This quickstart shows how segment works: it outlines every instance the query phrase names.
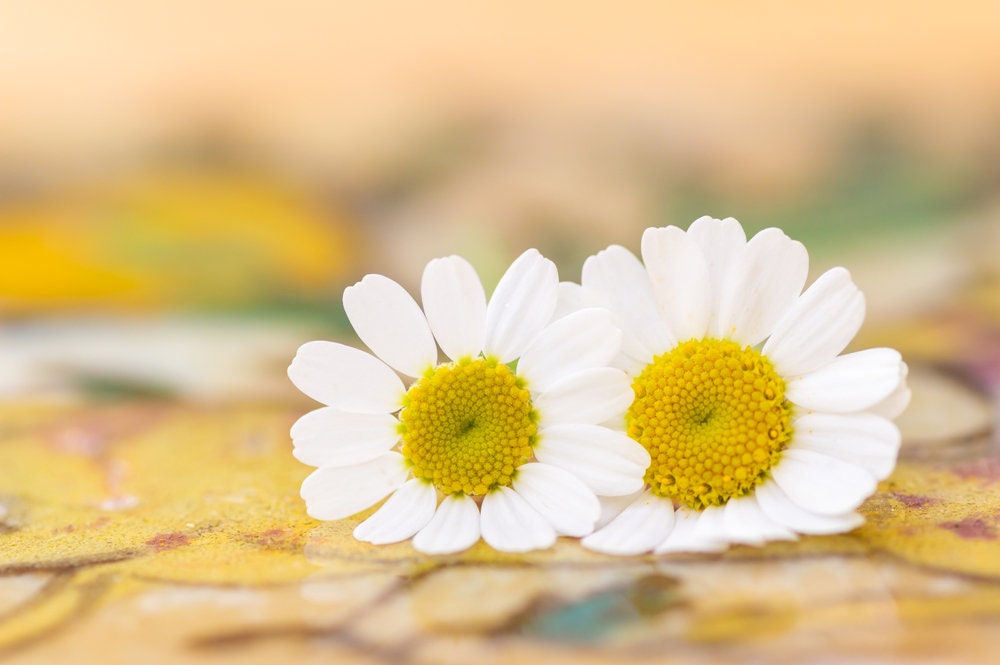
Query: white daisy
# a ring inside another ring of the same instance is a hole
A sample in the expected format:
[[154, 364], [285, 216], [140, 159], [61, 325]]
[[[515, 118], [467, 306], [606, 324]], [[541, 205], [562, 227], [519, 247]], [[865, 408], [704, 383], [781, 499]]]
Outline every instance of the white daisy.
[[[354, 529], [355, 538], [380, 545], [412, 538], [415, 549], [432, 554], [456, 552], [472, 546], [480, 537], [497, 550], [524, 551], [551, 546], [558, 535], [581, 536], [591, 533], [601, 512], [597, 495], [625, 495], [641, 489], [650, 455], [624, 433], [599, 425], [610, 417], [620, 416], [633, 400], [629, 377], [609, 364], [620, 352], [621, 334], [604, 308], [583, 309], [553, 321], [559, 291], [556, 267], [533, 249], [512, 263], [488, 303], [481, 282], [471, 265], [456, 255], [431, 261], [423, 273], [421, 288], [423, 311], [400, 285], [381, 275], [369, 275], [344, 292], [344, 307], [356, 333], [375, 355], [341, 344], [320, 341], [303, 344], [289, 368], [289, 377], [304, 393], [328, 406], [304, 415], [291, 429], [297, 459], [319, 468], [304, 481], [301, 492], [311, 516], [328, 521], [348, 517], [390, 497], [376, 512]], [[436, 343], [451, 361], [439, 364]], [[414, 379], [408, 390], [395, 372]]]
[[809, 267], [806, 248], [773, 227], [748, 240], [737, 220], [702, 217], [686, 232], [676, 227], [646, 229], [642, 239], [643, 263], [621, 246], [610, 247], [585, 261], [580, 287], [563, 285], [561, 312], [586, 304], [611, 308], [624, 334], [622, 353], [617, 362], [631, 376], [635, 397], [626, 414], [626, 431], [652, 454], [644, 491], [606, 525], [582, 541], [587, 548], [614, 554], [716, 551], [734, 543], [757, 545], [770, 540], [795, 538], [797, 534], [827, 534], [848, 531], [863, 522], [855, 510], [894, 468], [901, 434], [892, 421], [907, 405], [906, 367], [897, 351], [880, 347], [839, 356], [857, 332], [865, 315], [864, 299], [845, 268], [831, 268], [802, 293]]

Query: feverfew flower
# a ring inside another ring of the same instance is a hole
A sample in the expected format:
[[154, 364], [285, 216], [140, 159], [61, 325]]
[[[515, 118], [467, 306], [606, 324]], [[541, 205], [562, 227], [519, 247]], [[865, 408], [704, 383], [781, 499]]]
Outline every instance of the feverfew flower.
[[[435, 555], [466, 550], [480, 538], [499, 551], [524, 551], [551, 546], [558, 535], [581, 536], [591, 533], [601, 511], [597, 495], [625, 495], [641, 490], [650, 455], [625, 434], [599, 424], [623, 413], [632, 400], [631, 382], [624, 372], [608, 365], [620, 352], [621, 334], [607, 310], [589, 307], [552, 321], [559, 291], [556, 267], [533, 249], [518, 258], [502, 278], [488, 303], [476, 271], [457, 255], [430, 261], [421, 282], [422, 309], [396, 281], [371, 274], [344, 292], [344, 307], [356, 333], [375, 355], [341, 344], [320, 341], [303, 344], [289, 368], [289, 377], [304, 393], [328, 406], [304, 415], [291, 429], [297, 459], [319, 468], [304, 481], [301, 491], [311, 517], [337, 521], [390, 498], [354, 530], [356, 539], [382, 545], [412, 538], [415, 549]], [[451, 361], [438, 364], [438, 345]], [[407, 389], [396, 372], [413, 380]]]
[[652, 455], [645, 475], [646, 489], [608, 524], [582, 541], [589, 549], [624, 555], [647, 552], [718, 551], [734, 543], [757, 545], [769, 540], [794, 539], [797, 534], [828, 534], [851, 530], [864, 520], [854, 511], [894, 469], [901, 434], [892, 421], [907, 405], [906, 367], [897, 351], [882, 347], [839, 356], [858, 331], [865, 314], [865, 300], [845, 268], [832, 268], [802, 293], [809, 267], [806, 248], [773, 227], [748, 240], [737, 220], [702, 217], [685, 232], [675, 227], [646, 229], [642, 239], [642, 263], [624, 247], [612, 246], [585, 261], [581, 287], [563, 286], [564, 301], [609, 307], [624, 333], [623, 351], [617, 362], [631, 377], [635, 397], [625, 416], [626, 431]]

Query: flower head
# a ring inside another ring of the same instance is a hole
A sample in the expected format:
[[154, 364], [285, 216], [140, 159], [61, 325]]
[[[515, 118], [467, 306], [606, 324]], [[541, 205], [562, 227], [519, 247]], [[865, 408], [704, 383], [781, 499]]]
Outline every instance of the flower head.
[[564, 287], [564, 301], [608, 307], [623, 331], [623, 350], [617, 362], [631, 377], [635, 397], [624, 416], [627, 433], [650, 453], [645, 490], [608, 524], [582, 541], [586, 547], [612, 554], [719, 550], [733, 543], [754, 544], [806, 534], [827, 534], [850, 530], [863, 521], [854, 511], [894, 467], [901, 437], [892, 421], [907, 405], [906, 368], [898, 352], [884, 347], [840, 355], [857, 332], [864, 318], [865, 300], [845, 268], [831, 268], [803, 292], [808, 270], [807, 250], [776, 228], [765, 229], [748, 241], [737, 220], [702, 217], [686, 231], [674, 227], [646, 229], [642, 239], [642, 262], [623, 247], [613, 246], [586, 260], [580, 288]]
[[[620, 352], [621, 334], [606, 309], [588, 307], [553, 321], [559, 289], [555, 265], [531, 249], [511, 265], [488, 302], [476, 271], [456, 255], [429, 262], [421, 280], [422, 309], [400, 285], [381, 275], [369, 275], [344, 292], [344, 307], [356, 333], [375, 355], [334, 342], [309, 342], [300, 348], [288, 371], [291, 379], [303, 392], [328, 406], [304, 415], [291, 429], [297, 459], [319, 468], [304, 481], [301, 492], [311, 516], [329, 521], [349, 517], [389, 497], [382, 506], [355, 529], [355, 538], [381, 545], [413, 538], [414, 547], [429, 554], [462, 551], [481, 538], [498, 550], [523, 551], [551, 546], [558, 535], [589, 535], [601, 513], [597, 495], [625, 495], [640, 490], [650, 457], [644, 448], [623, 433], [600, 425], [623, 412], [633, 398], [628, 376], [609, 364]], [[449, 360], [438, 363], [438, 345]], [[396, 372], [410, 379], [407, 388]]]

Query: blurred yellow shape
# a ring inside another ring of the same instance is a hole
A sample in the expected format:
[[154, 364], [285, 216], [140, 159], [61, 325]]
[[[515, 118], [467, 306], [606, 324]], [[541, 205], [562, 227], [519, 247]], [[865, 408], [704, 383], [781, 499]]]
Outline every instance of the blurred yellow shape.
[[322, 298], [353, 265], [358, 236], [344, 218], [280, 181], [255, 174], [194, 170], [145, 174], [0, 207], [0, 306], [7, 312], [28, 312], [67, 308], [137, 308], [191, 306], [242, 306], [280, 301]]

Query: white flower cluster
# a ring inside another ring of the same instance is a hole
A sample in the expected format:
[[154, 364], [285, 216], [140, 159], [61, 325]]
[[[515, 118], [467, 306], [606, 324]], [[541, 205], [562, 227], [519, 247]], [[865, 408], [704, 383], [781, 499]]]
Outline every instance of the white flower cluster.
[[355, 332], [372, 353], [329, 341], [303, 344], [288, 370], [297, 388], [326, 406], [304, 415], [292, 428], [295, 457], [317, 468], [301, 485], [309, 515], [322, 520], [341, 520], [386, 501], [355, 528], [354, 537], [377, 545], [405, 541], [429, 555], [459, 552], [482, 540], [497, 550], [518, 552], [550, 547], [559, 536], [579, 537], [586, 548], [617, 555], [720, 550], [729, 546], [847, 531], [863, 522], [856, 509], [894, 468], [901, 437], [892, 420], [907, 406], [906, 367], [897, 351], [883, 347], [841, 355], [864, 321], [864, 298], [844, 268], [832, 268], [804, 290], [809, 258], [803, 246], [777, 229], [767, 229], [748, 240], [737, 220], [704, 217], [685, 230], [673, 227], [647, 229], [642, 238], [642, 259], [615, 245], [587, 259], [580, 284], [559, 283], [556, 266], [533, 249], [523, 253], [509, 268], [488, 300], [474, 267], [457, 255], [430, 261], [421, 279], [421, 307], [396, 281], [370, 274], [344, 292], [344, 306]]

